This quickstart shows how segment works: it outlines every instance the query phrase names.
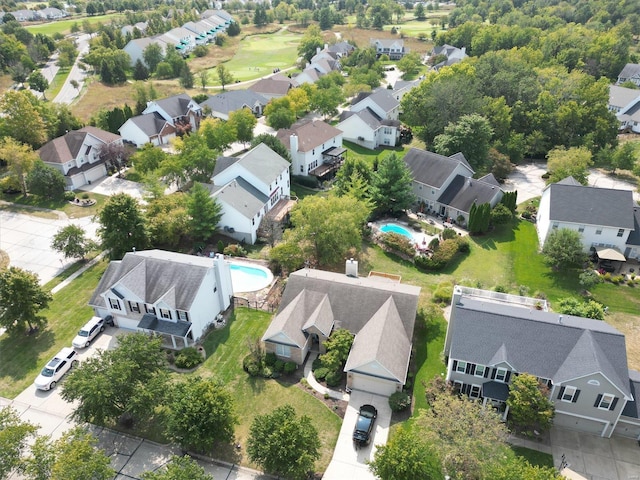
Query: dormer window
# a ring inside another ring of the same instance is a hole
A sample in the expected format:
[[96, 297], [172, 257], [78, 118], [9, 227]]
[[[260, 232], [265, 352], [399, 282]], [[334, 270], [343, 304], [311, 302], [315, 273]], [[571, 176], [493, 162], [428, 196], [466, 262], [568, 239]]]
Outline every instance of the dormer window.
[[172, 315], [170, 310], [161, 308], [160, 311], [161, 318], [170, 320], [172, 319]]
[[114, 310], [121, 310], [121, 307], [118, 299], [110, 298], [109, 299], [109, 304], [111, 309]]

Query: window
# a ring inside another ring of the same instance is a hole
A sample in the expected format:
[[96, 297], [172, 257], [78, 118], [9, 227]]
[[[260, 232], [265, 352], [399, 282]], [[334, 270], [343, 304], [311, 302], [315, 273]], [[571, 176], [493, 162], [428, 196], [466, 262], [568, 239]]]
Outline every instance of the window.
[[160, 312], [160, 314], [163, 319], [172, 319], [171, 311], [166, 309], [162, 309], [161, 307]]
[[624, 229], [619, 229], [617, 235], [617, 237], [622, 237], [624, 233]]
[[469, 393], [469, 397], [474, 398], [479, 398], [481, 389], [480, 385], [472, 385]]
[[176, 311], [178, 320], [189, 321], [189, 319], [188, 312], [184, 311]]
[[580, 225], [578, 229], [579, 234], [580, 233], [583, 233], [585, 229], [585, 226], [584, 225]]
[[559, 394], [558, 399], [565, 402], [574, 403], [577, 401], [578, 395], [578, 390], [574, 387], [569, 386], [565, 387], [562, 387]]
[[457, 394], [461, 394], [463, 389], [463, 383], [459, 381], [454, 381], [453, 390], [453, 392]]
[[598, 395], [599, 401], [599, 403], [596, 399], [597, 408], [607, 410], [611, 410], [616, 407], [614, 405], [614, 401], [615, 397], [612, 395], [608, 394], [604, 394], [602, 395]]
[[279, 356], [288, 358], [291, 357], [291, 347], [287, 345], [277, 344], [276, 347], [276, 354]]
[[110, 308], [113, 310], [121, 310], [120, 303], [119, 305], [119, 300], [111, 298], [109, 298], [109, 300]]
[[600, 227], [598, 230], [597, 228], [595, 233], [596, 235], [600, 235], [602, 234], [602, 230]]
[[558, 229], [559, 225], [559, 223], [558, 222], [554, 222], [552, 225], [553, 230], [554, 229]]
[[303, 173], [304, 173], [304, 167], [302, 164], [300, 167], [300, 172]]
[[466, 372], [467, 362], [462, 361], [458, 361], [456, 366], [455, 371], [460, 373], [464, 373]]
[[497, 367], [496, 372], [495, 380], [501, 382], [505, 383], [506, 381], [507, 374], [507, 370], [503, 368], [498, 368]]
[[476, 365], [474, 375], [477, 377], [483, 377], [485, 373], [486, 367], [482, 365]]
[[154, 307], [151, 305], [145, 304], [145, 312], [148, 313], [155, 315], [156, 313], [155, 307]]
[[132, 312], [141, 313], [139, 305], [137, 302], [128, 301], [130, 311]]

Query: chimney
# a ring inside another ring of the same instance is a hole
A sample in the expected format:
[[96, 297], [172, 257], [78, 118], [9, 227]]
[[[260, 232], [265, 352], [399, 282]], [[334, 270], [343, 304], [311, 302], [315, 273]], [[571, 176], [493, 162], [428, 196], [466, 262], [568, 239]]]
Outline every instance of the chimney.
[[293, 154], [298, 151], [298, 139], [296, 134], [292, 133], [290, 137], [290, 153]]
[[345, 269], [347, 277], [357, 278], [358, 276], [358, 261], [357, 261], [352, 258], [351, 258], [346, 261], [346, 264]]

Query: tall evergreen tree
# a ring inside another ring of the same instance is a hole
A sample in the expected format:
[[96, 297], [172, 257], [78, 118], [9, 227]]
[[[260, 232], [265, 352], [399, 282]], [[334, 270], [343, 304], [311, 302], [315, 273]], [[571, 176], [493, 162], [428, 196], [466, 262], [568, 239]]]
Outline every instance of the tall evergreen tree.
[[402, 159], [398, 157], [394, 152], [380, 160], [378, 169], [373, 176], [372, 187], [372, 197], [377, 209], [381, 213], [389, 213], [392, 215], [398, 215], [404, 210], [408, 208], [414, 203], [416, 198], [412, 189], [412, 175]]
[[222, 215], [222, 207], [215, 199], [211, 197], [208, 189], [202, 183], [195, 183], [190, 192], [187, 204], [187, 210], [190, 217], [191, 237], [197, 242], [204, 242], [210, 239], [217, 227]]

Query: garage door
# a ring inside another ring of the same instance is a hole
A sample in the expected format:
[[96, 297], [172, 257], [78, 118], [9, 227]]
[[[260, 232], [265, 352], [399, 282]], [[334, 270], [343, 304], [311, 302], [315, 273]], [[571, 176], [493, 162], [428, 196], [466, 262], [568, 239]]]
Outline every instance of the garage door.
[[106, 170], [105, 166], [101, 164], [101, 165], [95, 167], [85, 172], [85, 176], [88, 182], [94, 182], [106, 176]]
[[553, 422], [555, 426], [576, 430], [601, 436], [605, 425], [605, 423], [562, 414], [556, 414]]
[[358, 374], [354, 373], [352, 380], [352, 389], [359, 390], [380, 395], [389, 396], [396, 391], [396, 382], [393, 382], [366, 375]]
[[120, 328], [132, 330], [137, 330], [137, 326], [139, 322], [139, 320], [132, 320], [125, 317], [123, 317], [115, 316], [114, 321], [115, 324]]
[[640, 439], [640, 425], [635, 425], [625, 422], [619, 421], [614, 431], [614, 435], [626, 437], [636, 439]]

